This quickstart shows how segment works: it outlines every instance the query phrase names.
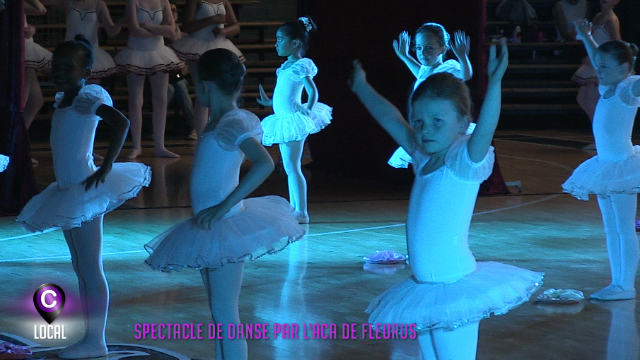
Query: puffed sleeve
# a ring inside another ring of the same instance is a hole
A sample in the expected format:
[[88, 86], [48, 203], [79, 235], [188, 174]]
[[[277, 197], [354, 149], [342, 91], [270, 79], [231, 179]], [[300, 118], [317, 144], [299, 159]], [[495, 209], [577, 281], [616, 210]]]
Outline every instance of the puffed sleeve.
[[113, 102], [108, 92], [100, 86], [96, 84], [90, 84], [92, 85], [87, 85], [82, 88], [74, 100], [73, 107], [78, 113], [86, 115], [95, 115], [98, 107], [104, 104], [104, 105], [113, 106]]
[[213, 135], [223, 149], [227, 151], [234, 151], [238, 150], [241, 143], [248, 138], [252, 137], [261, 142], [263, 133], [259, 118], [254, 114], [245, 110], [240, 109], [230, 111], [223, 116], [213, 132]]
[[640, 80], [640, 76], [631, 76], [626, 79], [620, 82], [616, 89], [617, 95], [623, 103], [629, 106], [634, 107], [640, 107], [640, 97], [633, 95], [633, 87], [636, 82]]
[[305, 77], [313, 77], [317, 74], [318, 70], [312, 60], [307, 58], [302, 58], [294, 63], [291, 68], [294, 75], [297, 79], [301, 79]]
[[487, 179], [492, 173], [495, 156], [494, 153], [494, 149], [491, 145], [486, 155], [480, 162], [474, 163], [469, 156], [468, 147], [469, 135], [463, 136], [452, 144], [445, 157], [445, 166], [451, 169], [454, 175], [464, 181], [475, 182], [481, 182]]

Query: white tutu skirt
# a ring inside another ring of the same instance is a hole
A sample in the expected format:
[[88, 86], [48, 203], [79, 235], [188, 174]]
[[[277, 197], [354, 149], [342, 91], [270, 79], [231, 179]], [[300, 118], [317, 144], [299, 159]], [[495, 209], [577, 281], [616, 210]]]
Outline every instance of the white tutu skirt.
[[640, 192], [640, 146], [633, 146], [634, 153], [625, 160], [617, 161], [600, 161], [597, 155], [587, 160], [577, 167], [572, 174], [562, 186], [564, 191], [572, 195], [578, 199], [588, 201], [589, 199], [589, 194], [593, 194], [605, 196], [609, 194], [632, 194]]
[[[321, 103], [316, 103], [308, 116], [299, 111], [282, 116], [275, 114], [267, 116], [262, 120], [261, 124], [264, 131], [263, 138], [263, 144], [266, 146], [294, 141], [299, 141], [304, 139], [310, 134], [317, 133], [325, 127], [330, 124], [332, 117], [332, 108], [325, 104]], [[307, 103], [301, 106], [307, 107]]]
[[180, 270], [184, 268], [202, 269], [203, 268], [216, 269], [227, 263], [241, 262], [249, 259], [254, 260], [264, 255], [276, 253], [305, 235], [305, 231], [298, 223], [294, 215], [294, 210], [286, 200], [276, 196], [243, 199], [243, 207], [237, 212], [214, 222], [211, 226], [211, 230], [204, 230], [196, 226], [195, 217], [182, 221], [156, 237], [144, 246], [150, 255], [146, 262], [154, 269], [164, 271]]
[[32, 68], [38, 70], [45, 70], [49, 68], [51, 59], [52, 53], [38, 44], [33, 41], [33, 38], [29, 39], [25, 39], [24, 47], [25, 53], [25, 64], [26, 68]]
[[366, 311], [370, 314], [368, 322], [372, 324], [403, 323], [415, 323], [417, 331], [425, 331], [440, 328], [450, 330], [488, 317], [492, 314], [501, 315], [527, 301], [531, 295], [539, 289], [545, 274], [495, 262], [479, 262], [476, 271], [453, 283], [418, 283], [413, 276], [396, 284], [372, 301]]
[[223, 48], [234, 52], [244, 63], [245, 59], [241, 51], [228, 39], [224, 36], [220, 36], [212, 39], [202, 39], [192, 36], [186, 36], [172, 43], [171, 46], [175, 51], [179, 58], [184, 61], [197, 61], [200, 56], [205, 52], [212, 49]]
[[142, 76], [152, 75], [159, 72], [172, 72], [181, 70], [185, 64], [178, 58], [172, 49], [166, 46], [162, 46], [155, 50], [146, 51], [142, 50], [137, 50], [127, 46], [118, 53], [114, 58], [115, 62], [118, 66], [118, 71], [128, 74], [133, 73]]
[[98, 47], [94, 47], [94, 62], [91, 74], [89, 78], [92, 79], [104, 78], [109, 77], [114, 75], [118, 72], [118, 68], [110, 54]]
[[143, 186], [148, 186], [151, 179], [151, 171], [149, 167], [143, 164], [135, 163], [114, 163], [111, 171], [107, 176], [104, 183], [92, 186], [89, 190], [85, 190], [85, 185], [78, 183], [67, 189], [60, 189], [57, 182], [52, 183], [43, 191], [31, 199], [24, 208], [16, 220], [25, 230], [32, 232], [40, 232], [52, 228], [61, 228], [65, 230], [80, 227], [81, 223], [90, 221], [120, 206], [127, 200], [136, 196]]

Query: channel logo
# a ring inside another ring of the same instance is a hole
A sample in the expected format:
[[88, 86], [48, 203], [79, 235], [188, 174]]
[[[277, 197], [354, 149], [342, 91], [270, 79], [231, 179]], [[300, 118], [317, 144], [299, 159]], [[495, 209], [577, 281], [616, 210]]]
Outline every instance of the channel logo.
[[64, 307], [65, 301], [65, 294], [60, 286], [53, 284], [41, 284], [34, 293], [33, 300], [35, 308], [45, 321], [46, 321], [50, 324], [60, 315]]

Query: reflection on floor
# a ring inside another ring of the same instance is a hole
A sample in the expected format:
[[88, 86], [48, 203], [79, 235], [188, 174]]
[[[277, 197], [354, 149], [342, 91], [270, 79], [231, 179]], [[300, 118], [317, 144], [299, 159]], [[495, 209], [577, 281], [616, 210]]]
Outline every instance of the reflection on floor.
[[[240, 302], [241, 318], [245, 324], [267, 324], [269, 338], [249, 340], [249, 359], [419, 359], [418, 341], [362, 338], [361, 326], [368, 318], [363, 311], [372, 298], [411, 273], [410, 265], [401, 264], [391, 267], [363, 267], [362, 257], [382, 248], [406, 253], [404, 223], [409, 187], [370, 180], [339, 178], [315, 170], [308, 172], [311, 223], [307, 237], [280, 253], [247, 263]], [[499, 133], [495, 142], [505, 181], [522, 181], [521, 194], [479, 198], [470, 232], [471, 247], [479, 261], [494, 260], [546, 273], [544, 288], [572, 288], [590, 294], [609, 283], [609, 270], [600, 215], [596, 201], [582, 202], [560, 193], [560, 185], [578, 164], [594, 154], [577, 148], [591, 140], [588, 136], [566, 132]], [[104, 265], [112, 293], [107, 333], [111, 359], [127, 358], [154, 359], [215, 359], [214, 341], [207, 339], [207, 325], [212, 322], [198, 271], [186, 271], [168, 274], [155, 272], [143, 265], [146, 253], [141, 246], [163, 230], [190, 215], [188, 186], [193, 147], [169, 142], [170, 149], [183, 155], [180, 159], [154, 159], [147, 148], [141, 161], [153, 167], [152, 186], [105, 218]], [[55, 358], [56, 349], [78, 340], [83, 331], [77, 294], [77, 286], [62, 233], [58, 231], [27, 237], [11, 218], [0, 218], [0, 275], [3, 290], [0, 294], [0, 340], [36, 345], [34, 358]], [[573, 305], [546, 305], [528, 302], [504, 315], [481, 321], [478, 359], [569, 359], [636, 360], [639, 352], [637, 300], [613, 302], [584, 301]], [[41, 283], [57, 283], [67, 294], [64, 311], [52, 325], [65, 325], [65, 339], [41, 340], [33, 326], [46, 324], [33, 309], [33, 292]], [[191, 334], [190, 324], [204, 324], [203, 339], [136, 339], [140, 325], [151, 324], [189, 324], [183, 330]], [[39, 186], [43, 187], [53, 180], [50, 155], [46, 144], [36, 145], [33, 155], [41, 163], [35, 168]], [[254, 195], [287, 195], [285, 174], [275, 172]], [[302, 332], [309, 324], [337, 324], [337, 339], [313, 339], [313, 331]], [[274, 337], [276, 324], [298, 324], [298, 339]], [[342, 324], [356, 324], [358, 339], [342, 340]]]

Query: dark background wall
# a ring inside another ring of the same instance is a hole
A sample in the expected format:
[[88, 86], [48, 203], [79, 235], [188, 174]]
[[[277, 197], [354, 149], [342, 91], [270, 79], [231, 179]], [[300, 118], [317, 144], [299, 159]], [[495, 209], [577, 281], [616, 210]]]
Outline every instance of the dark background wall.
[[[331, 5], [323, 0], [299, 0], [298, 15], [310, 15], [319, 27], [308, 55], [318, 66], [319, 72], [315, 80], [319, 90], [320, 100], [334, 108], [333, 123], [321, 132], [308, 139], [315, 165], [347, 174], [374, 174], [385, 177], [393, 177], [403, 173], [386, 166], [386, 160], [398, 146], [373, 120], [349, 89], [347, 83], [353, 59], [359, 59], [367, 73], [368, 80], [379, 92], [406, 113], [406, 100], [415, 80], [412, 74], [393, 52], [392, 43], [402, 31], [408, 31], [412, 36], [420, 25], [426, 22], [439, 22], [451, 33], [461, 28], [471, 36], [472, 50], [470, 56], [475, 73], [470, 85], [477, 104], [483, 87], [485, 62], [484, 34], [485, 0], [474, 1], [464, 0], [432, 1], [399, 0], [394, 2], [374, 0], [352, 0]], [[450, 51], [448, 56], [456, 58]]]

